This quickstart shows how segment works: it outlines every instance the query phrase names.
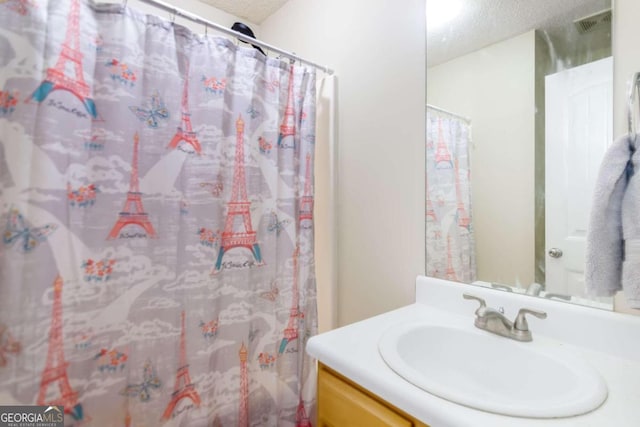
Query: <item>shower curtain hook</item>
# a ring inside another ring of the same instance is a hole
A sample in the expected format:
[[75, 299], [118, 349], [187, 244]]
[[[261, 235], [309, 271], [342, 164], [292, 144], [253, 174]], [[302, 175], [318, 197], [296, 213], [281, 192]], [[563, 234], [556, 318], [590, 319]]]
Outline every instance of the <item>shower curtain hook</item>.
[[170, 18], [171, 24], [175, 24], [175, 22], [177, 14], [177, 10], [174, 9], [170, 16]]
[[208, 35], [208, 25], [205, 24], [205, 34], [204, 34], [206, 38]]
[[126, 9], [128, 0], [123, 0], [121, 5], [121, 9], [123, 10]]

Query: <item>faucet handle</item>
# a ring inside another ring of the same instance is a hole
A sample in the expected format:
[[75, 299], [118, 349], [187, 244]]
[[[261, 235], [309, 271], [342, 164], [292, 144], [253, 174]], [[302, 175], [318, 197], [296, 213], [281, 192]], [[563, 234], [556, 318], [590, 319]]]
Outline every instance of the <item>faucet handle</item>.
[[520, 331], [529, 331], [528, 327], [528, 323], [525, 316], [526, 314], [530, 314], [535, 316], [541, 319], [545, 319], [547, 316], [546, 312], [525, 308], [521, 308], [518, 313], [514, 322], [514, 329]]
[[480, 305], [476, 311], [476, 315], [481, 315], [484, 311], [486, 308], [486, 304], [485, 300], [479, 297], [467, 293], [463, 293], [463, 298], [466, 299], [474, 300], [479, 301]]

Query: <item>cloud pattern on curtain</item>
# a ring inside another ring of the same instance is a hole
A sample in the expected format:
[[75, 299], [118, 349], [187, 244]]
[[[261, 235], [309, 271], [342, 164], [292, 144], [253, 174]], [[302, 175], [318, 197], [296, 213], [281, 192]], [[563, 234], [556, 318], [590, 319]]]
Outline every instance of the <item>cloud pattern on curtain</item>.
[[474, 239], [471, 200], [469, 146], [471, 139], [471, 125], [467, 121], [427, 106], [426, 169], [427, 173], [426, 186], [426, 269], [428, 276], [466, 283], [470, 283], [476, 280], [475, 243]]
[[0, 4], [0, 264], [0, 404], [65, 404], [66, 425], [308, 426], [315, 406], [315, 373], [303, 345], [317, 330], [313, 240], [313, 163], [315, 131], [315, 71], [264, 57], [252, 48], [239, 47], [226, 38], [198, 36], [178, 25], [116, 5], [99, 5], [81, 0], [39, 2], [11, 0]]

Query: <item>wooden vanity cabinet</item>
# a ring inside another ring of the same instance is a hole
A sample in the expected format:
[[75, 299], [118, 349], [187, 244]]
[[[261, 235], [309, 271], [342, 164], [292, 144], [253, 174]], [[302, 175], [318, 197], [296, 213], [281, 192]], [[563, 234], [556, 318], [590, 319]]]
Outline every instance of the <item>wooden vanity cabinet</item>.
[[402, 411], [394, 407], [350, 380], [327, 367], [319, 363], [318, 368], [318, 427], [428, 427]]

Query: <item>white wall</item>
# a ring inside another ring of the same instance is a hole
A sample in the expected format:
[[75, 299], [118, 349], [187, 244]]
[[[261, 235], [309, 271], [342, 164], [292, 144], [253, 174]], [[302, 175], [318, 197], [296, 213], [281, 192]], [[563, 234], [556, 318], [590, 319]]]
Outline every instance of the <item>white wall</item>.
[[[636, 0], [614, 0], [613, 25], [614, 84], [614, 136], [619, 136], [627, 133], [627, 96], [629, 84], [634, 73], [640, 71], [640, 45], [638, 41], [640, 36], [640, 28], [637, 21], [640, 16], [640, 2]], [[616, 297], [614, 304], [615, 310], [640, 315], [640, 311], [629, 308], [623, 295], [619, 293]]]
[[338, 77], [338, 238], [338, 323], [343, 325], [414, 302], [414, 284], [416, 275], [425, 273], [424, 224], [424, 160], [425, 122], [424, 117], [425, 33], [425, 0], [404, 0], [401, 8], [395, 0], [291, 0], [260, 25], [262, 40], [334, 69]]
[[534, 281], [534, 147], [535, 103], [535, 32], [531, 31], [517, 37], [498, 43], [427, 70], [427, 103], [472, 119], [471, 177], [473, 220], [475, 232], [478, 280], [508, 284], [520, 284], [525, 287]]
[[[250, 27], [259, 38], [260, 26], [249, 21], [227, 13], [197, 0], [163, 0], [164, 2], [175, 6], [186, 11], [193, 13], [222, 26], [229, 29], [235, 22], [239, 21], [244, 23]], [[127, 0], [127, 6], [146, 13], [155, 15], [169, 19], [171, 18], [170, 14], [152, 6], [143, 3], [137, 0]], [[180, 24], [199, 34], [204, 34], [205, 28], [201, 25], [197, 25], [185, 19], [177, 17], [175, 22]], [[122, 0], [100, 0], [100, 2], [109, 3], [122, 3]], [[216, 34], [216, 32], [209, 29], [209, 34]]]

